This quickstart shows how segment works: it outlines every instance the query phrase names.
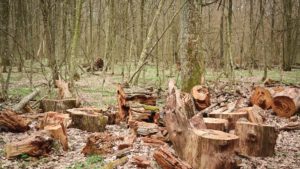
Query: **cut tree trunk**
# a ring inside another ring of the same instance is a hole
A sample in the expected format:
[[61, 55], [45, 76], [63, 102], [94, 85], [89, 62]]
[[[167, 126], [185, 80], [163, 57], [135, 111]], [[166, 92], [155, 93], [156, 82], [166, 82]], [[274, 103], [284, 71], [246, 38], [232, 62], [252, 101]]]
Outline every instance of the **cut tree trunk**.
[[288, 88], [280, 92], [275, 93], [274, 96], [272, 107], [275, 112], [280, 116], [285, 117], [289, 117], [293, 115], [294, 113], [299, 112], [300, 112], [300, 90], [295, 88]]
[[161, 147], [156, 151], [154, 152], [153, 156], [161, 167], [164, 169], [192, 169], [192, 167], [187, 163], [179, 159], [178, 158], [173, 149], [166, 145], [162, 147]]
[[27, 154], [31, 156], [49, 156], [49, 154], [53, 140], [53, 136], [50, 132], [43, 130], [41, 130], [36, 133], [23, 141], [10, 143], [6, 145], [6, 150], [5, 148], [6, 154], [6, 158], [9, 159], [15, 158], [22, 154]]
[[71, 109], [69, 110], [68, 111], [72, 119], [72, 126], [73, 126], [82, 130], [88, 131], [91, 132], [103, 132], [107, 123], [108, 119], [108, 117], [96, 112], [92, 110], [86, 109]]
[[179, 158], [185, 161], [189, 164], [194, 168], [201, 169], [214, 169], [219, 168], [228, 169], [237, 168], [241, 161], [235, 154], [238, 150], [239, 141], [239, 137], [231, 134], [225, 133], [221, 131], [205, 129], [201, 129], [191, 130], [191, 128], [188, 116], [194, 109], [193, 105], [188, 103], [187, 97], [181, 97], [175, 85], [174, 80], [170, 79], [169, 82], [169, 94], [166, 105], [166, 125], [169, 135], [170, 139], [174, 146], [174, 149]]
[[109, 134], [105, 132], [106, 133], [96, 133], [92, 134], [87, 138], [87, 142], [86, 145], [81, 152], [82, 153], [86, 155], [105, 155], [111, 153], [113, 153], [114, 141], [117, 139], [112, 135], [114, 134]]
[[50, 132], [54, 136], [53, 140], [55, 141], [55, 140], [59, 139], [64, 151], [67, 151], [69, 147], [68, 146], [68, 140], [67, 135], [65, 129], [64, 131], [62, 125], [48, 125], [44, 127], [44, 129]]
[[70, 116], [67, 114], [62, 114], [55, 112], [46, 112], [48, 113], [44, 113], [44, 117], [42, 121], [40, 122], [39, 129], [44, 129], [45, 126], [50, 125], [61, 125], [64, 132], [66, 132], [67, 127], [69, 127], [72, 121], [71, 120]]
[[140, 168], [148, 168], [146, 167], [150, 166], [150, 161], [144, 158], [138, 156], [134, 156], [131, 162], [136, 165]]
[[36, 89], [36, 90], [25, 97], [17, 104], [11, 109], [14, 111], [18, 111], [22, 109], [27, 103], [37, 95], [39, 94], [40, 90], [41, 89]]
[[247, 110], [241, 109], [242, 110], [238, 110], [233, 112], [213, 112], [209, 114], [209, 117], [214, 118], [216, 118], [228, 120], [228, 131], [236, 129], [235, 128], [236, 123], [240, 118], [244, 118], [248, 119], [248, 114]]
[[64, 99], [60, 100], [56, 99], [43, 99], [40, 103], [40, 107], [43, 111], [44, 112], [51, 112], [66, 113], [66, 110], [69, 109], [78, 108], [80, 105], [79, 101], [76, 99], [72, 98], [70, 99]]
[[67, 83], [61, 80], [56, 80], [56, 84], [59, 90], [60, 95], [61, 99], [72, 98], [73, 96], [72, 91], [71, 93], [70, 83]]
[[152, 123], [142, 122], [131, 120], [129, 120], [128, 123], [129, 124], [131, 133], [138, 135], [140, 135], [144, 136], [151, 135], [157, 133], [161, 130], [157, 125], [157, 124]]
[[228, 127], [228, 120], [223, 119], [211, 118], [203, 118], [206, 126], [207, 126], [207, 129], [212, 129], [214, 130], [225, 131], [223, 132], [227, 131]]
[[3, 111], [1, 115], [0, 116], [0, 126], [2, 126], [6, 127], [9, 132], [23, 132], [27, 131], [31, 122], [31, 121], [25, 119], [16, 114], [14, 111], [8, 109], [4, 111]]
[[159, 113], [157, 118], [157, 114], [159, 111], [159, 107], [156, 106], [144, 105], [137, 102], [131, 102], [130, 100], [129, 105], [130, 105], [129, 116], [129, 120], [142, 121], [148, 122], [152, 123], [156, 121], [157, 124], [159, 119]]
[[193, 98], [195, 105], [196, 109], [199, 111], [200, 111], [210, 106], [211, 105], [210, 96], [209, 90], [207, 86], [205, 86], [197, 85], [193, 87], [191, 91], [191, 94]]
[[265, 110], [272, 106], [273, 101], [272, 97], [269, 91], [263, 87], [257, 86], [257, 87], [253, 94], [252, 93], [251, 101], [251, 105], [256, 105], [260, 107]]
[[248, 156], [265, 157], [269, 157], [273, 156], [275, 149], [276, 140], [278, 136], [278, 130], [276, 130], [274, 126], [270, 126], [258, 124], [247, 122], [239, 122], [241, 121], [237, 122], [235, 131], [236, 135], [240, 137], [239, 143], [241, 154], [250, 155]]
[[153, 88], [135, 88], [127, 86], [125, 89], [125, 85], [118, 84], [117, 87], [116, 92], [119, 109], [121, 119], [123, 120], [121, 121], [125, 121], [127, 116], [129, 115], [130, 104], [127, 102], [132, 101], [134, 101], [145, 105], [149, 105], [154, 106], [156, 105], [157, 95], [157, 94], [153, 92]]

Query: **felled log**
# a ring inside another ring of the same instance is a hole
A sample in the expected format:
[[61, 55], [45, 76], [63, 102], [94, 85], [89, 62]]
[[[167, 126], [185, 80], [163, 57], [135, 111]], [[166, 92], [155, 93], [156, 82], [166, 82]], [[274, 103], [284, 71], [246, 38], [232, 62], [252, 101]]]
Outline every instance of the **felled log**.
[[150, 161], [142, 157], [136, 156], [134, 156], [131, 162], [136, 165], [140, 168], [148, 168], [146, 167], [150, 166]]
[[193, 98], [195, 105], [196, 109], [199, 111], [200, 111], [210, 106], [211, 105], [210, 96], [209, 90], [207, 86], [205, 86], [197, 85], [193, 87], [191, 91], [191, 94]]
[[275, 93], [274, 96], [272, 107], [272, 108], [277, 114], [278, 115], [284, 117], [288, 117], [292, 116], [295, 112], [299, 112], [300, 110], [300, 90], [295, 88], [288, 88], [280, 92]]
[[154, 123], [141, 122], [132, 120], [129, 120], [128, 122], [130, 129], [131, 133], [138, 135], [140, 135], [145, 136], [154, 134], [159, 132], [160, 130], [158, 126]]
[[66, 132], [63, 128], [61, 124], [57, 124], [59, 125], [48, 125], [44, 127], [44, 129], [50, 132], [54, 136], [53, 140], [55, 140], [59, 139], [64, 151], [67, 151], [69, 147], [68, 144], [68, 140]]
[[206, 126], [207, 126], [207, 130], [208, 129], [223, 131], [227, 131], [228, 125], [228, 120], [224, 119], [214, 118], [203, 118]]
[[188, 104], [188, 100], [184, 97], [180, 97], [180, 93], [178, 92], [177, 88], [174, 84], [174, 80], [170, 79], [169, 82], [169, 86], [174, 87], [168, 90], [170, 91], [166, 104], [166, 117], [167, 123], [166, 127], [168, 131], [170, 139], [174, 146], [174, 149], [179, 158], [185, 161], [189, 164], [194, 168], [203, 168], [214, 169], [218, 168], [229, 169], [236, 168], [241, 162], [237, 156], [235, 156], [235, 152], [238, 151], [239, 137], [234, 135], [215, 130], [203, 129], [197, 129], [191, 130], [192, 127], [190, 125], [188, 116], [194, 108], [193, 105]]
[[137, 137], [135, 136], [137, 135], [132, 135], [128, 136], [122, 136], [116, 139], [122, 141], [122, 143], [118, 145], [118, 150], [120, 150], [130, 147], [132, 147], [134, 142], [135, 142]]
[[12, 111], [16, 111], [20, 110], [32, 99], [37, 95], [39, 94], [40, 90], [41, 89], [36, 89], [36, 90], [25, 97], [17, 104], [12, 108]]
[[159, 110], [159, 107], [155, 106], [153, 106], [141, 104], [137, 102], [132, 102], [130, 101], [129, 103], [130, 107], [129, 114], [129, 118], [130, 120], [141, 121], [150, 122], [152, 123], [156, 121], [157, 124], [159, 119], [159, 113], [158, 115]]
[[40, 103], [40, 107], [43, 111], [44, 112], [51, 112], [66, 113], [66, 110], [69, 109], [78, 108], [80, 106], [80, 102], [76, 99], [75, 98], [72, 98], [68, 99], [61, 99], [63, 100], [55, 99], [43, 99]]
[[23, 114], [19, 116], [27, 120], [31, 121], [35, 121], [42, 120], [44, 117], [44, 113], [41, 113], [37, 114]]
[[25, 103], [25, 105], [21, 110], [23, 114], [27, 113], [36, 114], [36, 113], [31, 106], [27, 103], [26, 105]]
[[60, 95], [61, 99], [72, 98], [73, 96], [73, 95], [70, 88], [70, 83], [67, 83], [61, 80], [56, 80], [56, 84], [59, 90]]
[[[99, 58], [91, 64], [93, 64], [93, 71], [98, 71], [102, 69], [104, 64], [103, 60], [100, 58]], [[87, 72], [90, 72], [91, 71], [91, 67], [90, 65], [87, 69]]]
[[82, 153], [86, 155], [98, 155], [102, 154], [105, 155], [111, 153], [112, 153], [114, 144], [112, 143], [117, 139], [112, 135], [114, 134], [109, 134], [105, 132], [103, 133], [95, 133], [90, 135], [87, 139], [86, 145], [81, 152]]
[[187, 163], [179, 159], [178, 158], [173, 149], [172, 150], [169, 146], [165, 145], [166, 146], [161, 147], [156, 151], [154, 152], [153, 156], [160, 166], [164, 169], [192, 169], [192, 167]]
[[263, 109], [257, 106], [258, 105], [253, 105], [253, 107], [245, 108], [241, 109], [243, 110], [247, 110], [248, 114], [248, 118], [249, 122], [259, 124], [263, 124], [263, 119], [261, 115], [263, 113]]
[[2, 126], [6, 127], [9, 132], [23, 132], [27, 131], [31, 122], [31, 121], [25, 119], [16, 114], [14, 111], [7, 109], [8, 110], [4, 110], [0, 116], [0, 126]]
[[48, 113], [44, 113], [44, 117], [43, 120], [41, 120], [40, 124], [39, 129], [44, 129], [45, 126], [50, 125], [61, 125], [64, 132], [66, 131], [67, 127], [69, 127], [71, 123], [71, 119], [69, 115], [67, 114], [62, 114], [55, 112], [46, 112]]
[[239, 122], [241, 121], [237, 122], [235, 132], [238, 137], [239, 135], [239, 145], [241, 153], [246, 155], [260, 157], [270, 157], [274, 154], [276, 141], [279, 132], [276, 130], [274, 126], [263, 125], [261, 124], [259, 125], [254, 123], [246, 122]]
[[107, 123], [108, 119], [108, 117], [89, 109], [69, 109], [68, 111], [71, 117], [72, 121], [72, 125], [82, 130], [88, 131], [91, 132], [103, 132]]
[[33, 135], [29, 136], [27, 139], [17, 142], [15, 142], [7, 144], [5, 150], [6, 154], [6, 158], [9, 159], [15, 158], [22, 154], [27, 154], [31, 156], [49, 156], [48, 153], [49, 153], [51, 149], [51, 145], [53, 141], [53, 135], [49, 132], [44, 130], [40, 130], [42, 131], [39, 131]]
[[126, 164], [128, 161], [128, 157], [126, 156], [122, 158], [110, 163], [102, 168], [103, 169], [111, 169], [118, 168], [118, 166], [122, 166]]
[[278, 129], [281, 130], [300, 130], [300, 123], [291, 123], [293, 124], [289, 124]]
[[273, 101], [272, 97], [269, 91], [263, 87], [257, 86], [256, 90], [254, 92], [251, 97], [251, 105], [256, 105], [260, 107], [265, 110], [272, 106]]
[[123, 88], [121, 84], [118, 84], [117, 87], [116, 92], [119, 109], [121, 119], [124, 121], [126, 120], [126, 116], [130, 115], [129, 114], [129, 112], [128, 112], [130, 108], [129, 101], [134, 101], [145, 105], [149, 105], [156, 106], [157, 94], [153, 92], [153, 88], [135, 88], [131, 87]]
[[228, 131], [233, 130], [235, 129], [235, 125], [238, 120], [238, 119], [243, 118], [249, 119], [248, 118], [248, 111], [244, 109], [240, 109], [242, 110], [239, 110], [231, 112], [213, 112], [209, 114], [209, 117], [214, 118], [218, 118], [228, 120]]

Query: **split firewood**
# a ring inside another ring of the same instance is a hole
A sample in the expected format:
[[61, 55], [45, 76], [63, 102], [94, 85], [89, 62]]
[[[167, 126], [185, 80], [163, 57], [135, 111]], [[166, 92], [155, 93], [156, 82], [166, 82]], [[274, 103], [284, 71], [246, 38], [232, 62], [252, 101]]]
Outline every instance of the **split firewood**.
[[249, 119], [248, 118], [248, 114], [247, 110], [241, 109], [242, 110], [238, 110], [231, 112], [226, 111], [224, 112], [217, 112], [215, 111], [209, 114], [209, 117], [212, 118], [218, 118], [228, 120], [228, 131], [233, 130], [235, 129], [235, 125], [238, 120], [238, 119], [243, 118]]
[[247, 110], [248, 114], [248, 118], [249, 122], [259, 124], [263, 124], [263, 119], [261, 115], [262, 114], [264, 110], [256, 105], [253, 105], [253, 107], [245, 108], [241, 109], [243, 110]]
[[67, 114], [62, 114], [55, 112], [46, 112], [48, 113], [44, 113], [44, 117], [43, 120], [41, 120], [40, 124], [39, 129], [44, 129], [45, 126], [50, 125], [62, 125], [62, 128], [65, 133], [68, 126], [69, 127], [72, 121], [71, 120], [70, 116]]
[[277, 114], [278, 115], [284, 117], [288, 117], [292, 116], [295, 112], [299, 112], [300, 110], [300, 89], [292, 88], [288, 88], [280, 92], [277, 92], [274, 96], [272, 107], [272, 108]]
[[68, 99], [61, 99], [63, 100], [57, 99], [43, 99], [40, 103], [40, 107], [43, 111], [44, 112], [50, 112], [52, 111], [60, 113], [66, 113], [66, 110], [69, 109], [78, 108], [80, 105], [80, 101], [79, 103], [78, 99], [72, 98]]
[[59, 139], [64, 151], [67, 151], [69, 147], [68, 146], [68, 140], [67, 135], [65, 130], [63, 130], [62, 125], [58, 124], [59, 125], [48, 125], [44, 127], [44, 129], [50, 132], [54, 136], [53, 140], [55, 141], [55, 140]]
[[274, 126], [270, 126], [266, 125], [258, 124], [247, 122], [240, 122], [240, 121], [236, 123], [236, 125], [235, 134], [240, 137], [239, 141], [239, 145], [241, 153], [246, 155], [260, 157], [269, 157], [273, 156], [275, 149], [276, 140], [278, 136], [279, 132], [275, 128]]
[[42, 120], [44, 117], [44, 113], [41, 113], [37, 114], [23, 114], [19, 116], [27, 120], [31, 121], [35, 121]]
[[187, 163], [179, 159], [175, 153], [173, 149], [166, 145], [162, 147], [161, 147], [156, 151], [154, 152], [153, 156], [160, 166], [164, 169], [192, 169], [192, 167]]
[[8, 110], [4, 110], [0, 116], [0, 126], [2, 126], [6, 127], [9, 132], [23, 132], [27, 131], [31, 122], [31, 121], [25, 119], [16, 114], [14, 111], [7, 109]]
[[67, 110], [69, 113], [72, 119], [72, 125], [82, 130], [88, 131], [91, 132], [103, 132], [107, 123], [108, 119], [108, 117], [96, 112], [92, 109], [85, 108], [83, 109], [71, 109]]
[[129, 136], [123, 136], [116, 139], [117, 140], [123, 141], [122, 143], [118, 145], [118, 150], [120, 150], [130, 147], [132, 147], [134, 142], [135, 142], [137, 138], [136, 135], [131, 135]]
[[158, 126], [156, 125], [158, 124], [152, 123], [142, 122], [131, 120], [128, 121], [128, 122], [130, 129], [131, 133], [138, 135], [140, 135], [145, 136], [154, 134], [159, 132], [160, 130]]
[[193, 87], [191, 91], [191, 94], [193, 98], [195, 105], [196, 109], [199, 111], [200, 111], [210, 106], [211, 105], [209, 89], [207, 86], [206, 86], [197, 85]]
[[272, 106], [273, 101], [272, 97], [269, 91], [263, 87], [257, 86], [255, 91], [254, 92], [251, 97], [251, 105], [256, 105], [260, 107], [265, 110]]
[[128, 161], [128, 157], [126, 156], [122, 158], [110, 163], [102, 168], [103, 169], [114, 169], [119, 167], [117, 166], [122, 166], [126, 164]]
[[170, 139], [174, 146], [174, 149], [179, 158], [185, 161], [189, 164], [194, 168], [206, 168], [210, 169], [221, 168], [227, 169], [236, 168], [242, 161], [234, 154], [238, 151], [239, 137], [231, 134], [226, 133], [221, 131], [205, 129], [200, 129], [192, 130], [189, 121], [189, 115], [194, 109], [193, 104], [188, 104], [188, 100], [184, 97], [179, 97], [180, 95], [174, 82], [171, 78], [169, 81], [169, 86], [174, 87], [168, 90], [171, 91], [168, 97], [166, 105], [166, 119], [167, 123], [166, 127], [168, 131]]
[[154, 106], [156, 105], [157, 95], [153, 90], [152, 88], [132, 88], [134, 87], [123, 88], [121, 84], [118, 84], [117, 87], [116, 92], [117, 98], [120, 114], [122, 121], [125, 121], [127, 116], [129, 115], [129, 112], [128, 112], [130, 108], [129, 101], [133, 101], [146, 105], [150, 105]]
[[61, 99], [72, 98], [73, 96], [72, 92], [71, 91], [70, 83], [67, 83], [61, 80], [56, 80], [56, 84], [59, 90], [60, 95]]
[[39, 131], [33, 135], [29, 136], [27, 139], [17, 142], [10, 143], [6, 145], [6, 149], [5, 150], [6, 154], [6, 158], [9, 159], [15, 158], [22, 154], [27, 154], [31, 156], [49, 156], [49, 154], [53, 140], [53, 135], [49, 132], [44, 130], [40, 130], [42, 131]]
[[150, 166], [150, 161], [144, 158], [138, 156], [134, 156], [131, 162], [136, 165], [140, 168], [148, 168], [146, 167]]
[[158, 147], [158, 148], [166, 144], [164, 141], [159, 140], [154, 137], [149, 137], [151, 138], [145, 137], [141, 140], [144, 142], [141, 144], [145, 146]]
[[212, 129], [214, 130], [225, 131], [223, 132], [227, 131], [228, 127], [228, 120], [224, 119], [214, 118], [203, 118], [206, 126], [207, 126], [207, 129]]
[[17, 104], [12, 108], [12, 111], [18, 111], [22, 109], [27, 103], [37, 95], [39, 94], [40, 90], [41, 89], [36, 89], [36, 90], [25, 97]]
[[159, 114], [155, 114], [159, 112], [159, 107], [156, 106], [144, 105], [137, 102], [132, 102], [130, 101], [129, 103], [130, 107], [129, 114], [129, 118], [130, 120], [141, 121], [150, 122], [152, 123], [156, 121], [158, 124], [159, 118]]
[[112, 135], [114, 134], [109, 134], [105, 132], [103, 133], [95, 133], [90, 135], [87, 139], [86, 145], [81, 152], [82, 153], [86, 155], [105, 155], [111, 153], [112, 153], [114, 144], [112, 143], [117, 139]]
[[280, 128], [279, 130], [300, 130], [300, 123], [291, 123], [293, 124], [289, 124]]

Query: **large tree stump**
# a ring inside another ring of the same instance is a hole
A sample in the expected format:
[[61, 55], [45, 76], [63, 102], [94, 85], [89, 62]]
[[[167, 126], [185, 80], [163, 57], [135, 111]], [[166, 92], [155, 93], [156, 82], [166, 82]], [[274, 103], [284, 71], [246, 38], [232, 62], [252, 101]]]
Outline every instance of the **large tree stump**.
[[31, 122], [31, 121], [25, 119], [16, 114], [14, 111], [8, 109], [4, 111], [3, 111], [1, 115], [0, 116], [0, 126], [2, 126], [6, 127], [9, 132], [23, 132], [27, 131], [29, 127], [28, 127]]
[[153, 92], [153, 88], [139, 88], [135, 87], [135, 88], [127, 86], [126, 88], [120, 84], [118, 84], [117, 87], [116, 92], [118, 105], [119, 107], [120, 116], [123, 122], [124, 121], [125, 121], [127, 115], [128, 117], [129, 113], [130, 106], [128, 102], [130, 101], [134, 101], [142, 104], [156, 106], [157, 94]]
[[73, 97], [73, 95], [70, 88], [70, 83], [67, 83], [61, 80], [56, 80], [56, 84], [59, 90], [60, 96], [62, 99], [71, 98]]
[[280, 116], [284, 117], [288, 117], [292, 116], [295, 112], [299, 112], [300, 110], [300, 90], [295, 88], [288, 88], [280, 92], [275, 93], [274, 96], [272, 107], [275, 112]]
[[105, 132], [106, 133], [96, 133], [92, 134], [88, 137], [86, 145], [81, 152], [82, 153], [86, 155], [105, 155], [111, 153], [113, 153], [113, 148], [114, 144], [112, 143], [117, 139], [112, 135], [114, 134], [109, 134]]
[[91, 132], [103, 132], [107, 123], [108, 119], [108, 117], [96, 112], [92, 110], [86, 109], [71, 109], [69, 110], [68, 111], [72, 119], [72, 126], [73, 126], [82, 130], [88, 131]]
[[241, 121], [237, 122], [235, 132], [238, 137], [239, 135], [240, 141], [239, 139], [240, 149], [241, 153], [246, 155], [260, 157], [270, 157], [274, 154], [276, 141], [279, 132], [272, 126], [263, 125], [259, 125], [254, 123], [246, 122], [239, 122]]
[[48, 112], [52, 111], [60, 113], [66, 113], [66, 110], [69, 109], [77, 108], [81, 105], [80, 104], [78, 100], [74, 98], [69, 98], [71, 99], [64, 99], [60, 100], [56, 99], [45, 99], [41, 100], [40, 104], [40, 108], [44, 111], [42, 112]]
[[248, 119], [248, 114], [247, 110], [243, 109], [240, 109], [242, 110], [238, 110], [233, 112], [213, 112], [209, 114], [209, 117], [214, 118], [216, 118], [228, 120], [228, 131], [236, 129], [235, 128], [236, 123], [240, 118], [244, 118]]
[[15, 158], [22, 154], [27, 154], [31, 156], [49, 156], [48, 153], [49, 153], [51, 149], [51, 145], [53, 141], [53, 135], [49, 132], [44, 130], [40, 130], [42, 131], [39, 131], [33, 135], [29, 136], [27, 139], [17, 142], [10, 143], [6, 145], [6, 150], [5, 148], [6, 154], [6, 158], [9, 159]]
[[211, 105], [210, 96], [209, 90], [207, 86], [205, 86], [197, 85], [193, 87], [191, 91], [191, 94], [193, 98], [195, 105], [196, 109], [199, 111], [200, 111], [210, 106]]
[[170, 139], [174, 146], [174, 149], [179, 158], [185, 161], [189, 164], [194, 168], [201, 169], [214, 169], [218, 168], [229, 169], [236, 168], [241, 162], [235, 154], [238, 151], [239, 139], [237, 136], [219, 131], [206, 129], [200, 129], [192, 130], [190, 124], [188, 116], [194, 109], [193, 104], [188, 104], [188, 100], [185, 99], [185, 97], [181, 97], [173, 80], [171, 78], [169, 81], [169, 96], [167, 100], [166, 107], [166, 125], [169, 135]]
[[203, 118], [206, 126], [207, 126], [207, 129], [210, 129], [222, 131], [227, 131], [228, 125], [228, 120], [224, 119], [212, 118]]
[[272, 106], [273, 101], [272, 97], [269, 91], [263, 87], [257, 86], [257, 87], [253, 94], [252, 93], [251, 101], [251, 105], [256, 105], [260, 107], [265, 110]]
[[161, 147], [156, 151], [154, 152], [153, 156], [161, 167], [164, 169], [192, 169], [192, 167], [187, 163], [179, 159], [178, 158], [173, 149], [166, 145], [162, 147]]

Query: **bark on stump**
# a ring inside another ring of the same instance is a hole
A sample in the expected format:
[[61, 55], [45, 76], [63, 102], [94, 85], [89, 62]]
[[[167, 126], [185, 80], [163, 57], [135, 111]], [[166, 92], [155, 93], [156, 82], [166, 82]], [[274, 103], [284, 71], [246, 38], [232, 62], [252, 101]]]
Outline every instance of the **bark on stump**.
[[205, 86], [197, 85], [193, 87], [191, 91], [191, 94], [193, 98], [195, 105], [196, 109], [199, 111], [200, 111], [210, 106], [211, 105], [210, 96], [209, 90], [207, 86]]
[[8, 110], [4, 110], [0, 116], [0, 126], [2, 126], [6, 127], [9, 132], [23, 132], [27, 131], [29, 127], [28, 127], [31, 122], [31, 121], [25, 119], [16, 114], [14, 111], [7, 109]]
[[170, 139], [174, 146], [174, 149], [179, 158], [185, 161], [189, 164], [194, 168], [201, 169], [212, 169], [221, 168], [228, 169], [237, 168], [241, 161], [235, 154], [238, 150], [239, 141], [239, 137], [231, 134], [225, 133], [221, 131], [205, 129], [200, 129], [192, 130], [189, 120], [189, 114], [191, 114], [194, 109], [193, 105], [189, 104], [185, 97], [181, 97], [173, 80], [171, 78], [169, 81], [169, 96], [167, 100], [166, 107], [166, 118], [167, 122], [166, 126], [170, 137]]
[[254, 123], [246, 122], [237, 122], [235, 131], [236, 135], [240, 137], [239, 143], [240, 145], [240, 149], [241, 153], [246, 155], [260, 157], [270, 157], [274, 154], [276, 141], [279, 132], [274, 128], [276, 127], [265, 125], [259, 125]]
[[272, 106], [273, 101], [272, 97], [269, 91], [263, 87], [257, 86], [257, 87], [253, 94], [252, 93], [251, 101], [251, 105], [256, 105], [260, 107], [265, 110]]
[[288, 88], [280, 92], [275, 93], [274, 96], [272, 107], [275, 112], [280, 116], [285, 117], [289, 117], [293, 115], [294, 113], [299, 112], [300, 112], [300, 90], [295, 88]]
[[82, 130], [88, 131], [91, 132], [103, 132], [105, 129], [106, 123], [107, 125], [108, 118], [107, 116], [103, 116], [102, 114], [95, 112], [92, 110], [85, 110], [71, 109], [67, 111], [69, 112], [72, 119], [72, 126], [73, 126]]
[[48, 153], [50, 152], [52, 143], [53, 141], [53, 136], [50, 132], [43, 130], [41, 130], [36, 133], [28, 138], [22, 141], [10, 143], [6, 145], [6, 150], [5, 148], [6, 154], [6, 158], [9, 159], [15, 158], [22, 154], [27, 154], [31, 156], [49, 156]]
[[227, 131], [228, 125], [228, 120], [223, 119], [211, 118], [203, 118], [206, 126], [207, 126], [207, 130], [208, 129], [223, 131]]
[[113, 153], [113, 148], [114, 144], [112, 143], [117, 139], [112, 135], [114, 134], [109, 134], [105, 132], [106, 133], [96, 133], [92, 134], [87, 138], [87, 142], [86, 145], [81, 152], [82, 153], [86, 155], [101, 155], [99, 154], [105, 155], [111, 153]]
[[130, 106], [128, 102], [130, 101], [134, 101], [142, 104], [155, 106], [156, 104], [157, 97], [156, 93], [153, 92], [153, 88], [135, 88], [127, 86], [126, 88], [123, 88], [121, 84], [118, 84], [117, 87], [116, 92], [118, 105], [119, 107], [120, 116], [123, 122], [124, 120], [125, 122], [127, 115], [128, 117], [129, 113]]
[[70, 88], [70, 83], [67, 83], [61, 80], [56, 80], [56, 84], [59, 90], [60, 95], [61, 99], [72, 98], [73, 96], [73, 95]]
[[69, 109], [78, 108], [80, 105], [79, 101], [77, 99], [73, 98], [69, 99], [64, 99], [60, 100], [56, 99], [43, 99], [40, 103], [40, 107], [43, 111], [44, 112], [48, 112], [52, 111], [60, 113], [66, 113], [66, 110]]

